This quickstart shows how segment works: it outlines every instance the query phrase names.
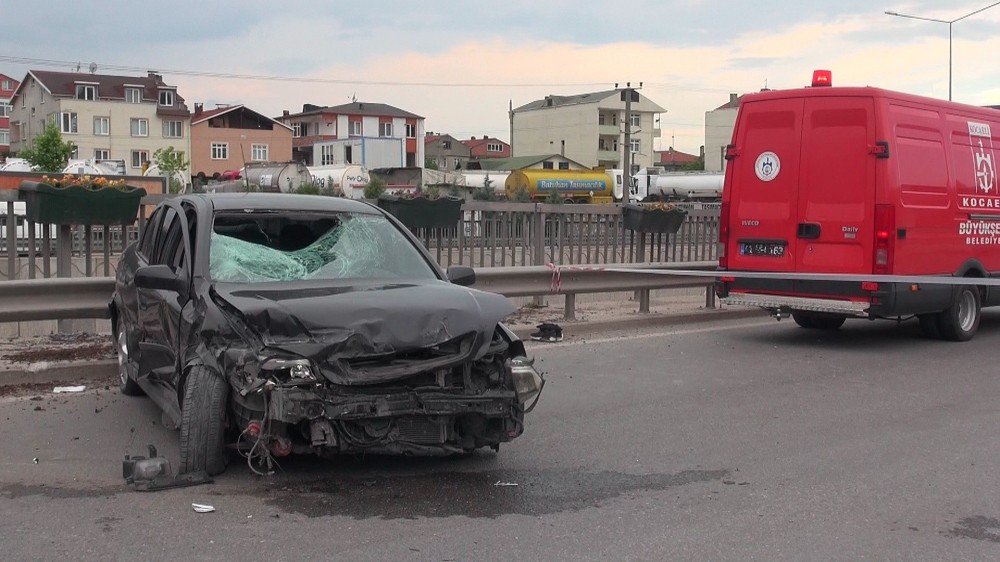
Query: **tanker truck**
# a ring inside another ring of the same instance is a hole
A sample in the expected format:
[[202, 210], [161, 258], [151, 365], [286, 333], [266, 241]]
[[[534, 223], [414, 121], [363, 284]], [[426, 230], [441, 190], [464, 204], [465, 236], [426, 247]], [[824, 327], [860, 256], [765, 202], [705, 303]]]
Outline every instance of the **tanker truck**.
[[631, 190], [631, 199], [638, 201], [646, 200], [647, 198], [666, 201], [720, 201], [724, 181], [725, 173], [703, 172], [666, 172], [657, 168], [647, 168], [642, 170], [634, 176], [635, 181]]
[[509, 199], [513, 200], [520, 189], [526, 191], [533, 201], [544, 201], [554, 193], [565, 203], [587, 203], [600, 204], [611, 203], [623, 194], [621, 170], [558, 170], [530, 168], [512, 171], [505, 181], [505, 191]]
[[340, 190], [346, 197], [354, 199], [364, 199], [364, 188], [370, 181], [370, 175], [366, 169], [357, 165], [348, 165], [342, 166], [329, 165], [308, 167], [309, 172], [314, 182], [327, 189]]

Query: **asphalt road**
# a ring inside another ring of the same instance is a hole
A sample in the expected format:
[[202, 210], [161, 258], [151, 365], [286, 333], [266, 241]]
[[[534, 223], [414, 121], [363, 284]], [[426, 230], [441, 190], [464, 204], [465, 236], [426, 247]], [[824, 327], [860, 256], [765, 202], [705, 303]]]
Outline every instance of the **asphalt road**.
[[[123, 453], [140, 453], [150, 441], [176, 462], [177, 435], [162, 428], [154, 405], [101, 389], [74, 395], [43, 394], [0, 398], [3, 433], [0, 457], [0, 549], [4, 558], [137, 559], [179, 558], [468, 560], [473, 559], [995, 559], [1000, 557], [1000, 378], [993, 353], [1000, 344], [1000, 313], [987, 313], [978, 338], [962, 344], [921, 339], [915, 324], [849, 322], [842, 331], [826, 335], [767, 320], [718, 323], [654, 333], [625, 333], [533, 348], [550, 381], [523, 437], [500, 449], [461, 458], [431, 459], [373, 457], [327, 461], [305, 458], [285, 461], [280, 475], [259, 479], [238, 463], [212, 485], [153, 493], [130, 492], [119, 477]], [[215, 505], [214, 514], [193, 513], [191, 502]]]

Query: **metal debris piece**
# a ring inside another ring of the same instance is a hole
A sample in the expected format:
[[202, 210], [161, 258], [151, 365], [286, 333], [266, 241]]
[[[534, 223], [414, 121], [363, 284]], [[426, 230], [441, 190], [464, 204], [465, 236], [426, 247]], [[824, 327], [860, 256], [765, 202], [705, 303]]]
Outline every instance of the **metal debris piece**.
[[203, 504], [192, 503], [192, 507], [195, 512], [200, 513], [207, 513], [214, 512], [215, 510], [214, 506]]
[[126, 455], [122, 465], [123, 477], [128, 485], [132, 485], [136, 491], [155, 491], [180, 487], [184, 487], [214, 482], [204, 471], [198, 471], [172, 476], [169, 462], [166, 458], [158, 456], [156, 448], [152, 445], [148, 445], [149, 451], [149, 457], [137, 456], [131, 457]]
[[500, 481], [498, 480], [494, 485], [494, 486], [499, 487], [505, 487], [516, 486], [520, 485], [518, 483], [510, 482], [506, 482]]
[[84, 391], [86, 387], [85, 385], [80, 385], [76, 386], [58, 386], [53, 388], [53, 393], [75, 393]]

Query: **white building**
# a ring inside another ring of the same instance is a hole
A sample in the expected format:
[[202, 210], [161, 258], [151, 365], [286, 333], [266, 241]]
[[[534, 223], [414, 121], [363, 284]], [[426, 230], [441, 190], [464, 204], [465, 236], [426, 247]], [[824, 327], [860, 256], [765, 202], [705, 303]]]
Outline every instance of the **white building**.
[[726, 146], [731, 143], [738, 109], [742, 97], [731, 92], [729, 102], [705, 113], [705, 155], [704, 168], [706, 172], [724, 172], [726, 163], [724, 156]]
[[625, 117], [625, 90], [616, 89], [568, 96], [551, 95], [511, 110], [513, 157], [543, 154], [559, 154], [588, 166], [603, 166], [608, 169], [622, 168], [624, 155], [624, 133], [626, 120], [630, 125], [631, 159], [634, 171], [654, 164], [653, 140], [660, 135], [658, 115], [667, 111], [636, 91], [631, 102], [631, 116]]

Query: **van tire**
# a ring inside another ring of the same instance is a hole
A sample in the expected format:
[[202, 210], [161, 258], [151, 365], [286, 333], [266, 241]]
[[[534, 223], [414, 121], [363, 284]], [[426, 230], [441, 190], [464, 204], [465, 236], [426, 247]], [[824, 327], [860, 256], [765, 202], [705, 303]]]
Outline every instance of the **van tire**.
[[842, 316], [826, 315], [816, 315], [800, 312], [793, 312], [792, 315], [794, 321], [800, 326], [804, 328], [833, 331], [838, 329], [846, 322], [846, 317]]
[[920, 314], [918, 317], [921, 333], [926, 337], [934, 339], [941, 339], [941, 334], [938, 325], [938, 314]]
[[227, 460], [225, 448], [226, 408], [228, 385], [224, 378], [202, 365], [196, 365], [191, 368], [184, 385], [184, 399], [182, 407], [182, 418], [180, 426], [180, 474], [204, 470], [210, 476], [222, 473], [226, 469]]
[[977, 286], [959, 286], [956, 292], [954, 300], [950, 307], [938, 314], [938, 328], [942, 338], [952, 341], [968, 341], [974, 336], [978, 329], [981, 318], [981, 296]]

